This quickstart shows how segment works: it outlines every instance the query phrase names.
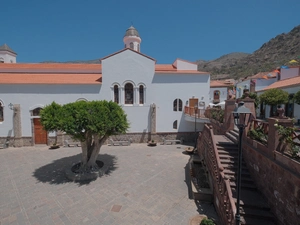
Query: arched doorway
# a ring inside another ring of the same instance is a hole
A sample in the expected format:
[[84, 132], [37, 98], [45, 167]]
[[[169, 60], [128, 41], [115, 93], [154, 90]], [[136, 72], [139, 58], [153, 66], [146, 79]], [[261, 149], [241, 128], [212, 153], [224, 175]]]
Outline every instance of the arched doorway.
[[33, 128], [34, 144], [47, 144], [47, 138], [48, 136], [47, 131], [44, 130], [42, 125], [40, 121], [40, 110], [43, 108], [34, 108], [36, 109], [32, 110], [33, 122]]

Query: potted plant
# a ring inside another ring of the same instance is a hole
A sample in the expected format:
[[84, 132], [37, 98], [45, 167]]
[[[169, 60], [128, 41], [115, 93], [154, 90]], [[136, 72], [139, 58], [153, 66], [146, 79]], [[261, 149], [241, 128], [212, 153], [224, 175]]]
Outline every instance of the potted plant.
[[148, 142], [148, 146], [151, 146], [152, 147], [157, 145], [156, 140], [155, 142], [152, 138], [152, 140]]

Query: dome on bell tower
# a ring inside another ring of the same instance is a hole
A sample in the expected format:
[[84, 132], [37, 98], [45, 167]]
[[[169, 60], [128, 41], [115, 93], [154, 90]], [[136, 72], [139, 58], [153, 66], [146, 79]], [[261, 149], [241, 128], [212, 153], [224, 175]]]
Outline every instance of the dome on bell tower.
[[137, 30], [132, 26], [130, 26], [126, 31], [123, 40], [125, 46], [123, 47], [128, 48], [130, 48], [136, 51], [140, 52], [140, 47], [141, 39], [139, 34]]
[[133, 36], [140, 37], [138, 31], [132, 26], [130, 26], [126, 31], [126, 32], [124, 36], [124, 37], [127, 36]]

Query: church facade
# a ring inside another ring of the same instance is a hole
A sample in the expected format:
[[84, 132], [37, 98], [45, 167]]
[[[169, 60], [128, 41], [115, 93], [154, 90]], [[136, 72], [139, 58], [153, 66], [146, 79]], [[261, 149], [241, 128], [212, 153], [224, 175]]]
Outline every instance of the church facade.
[[39, 113], [42, 108], [54, 101], [60, 104], [78, 101], [106, 100], [117, 102], [126, 112], [130, 125], [128, 132], [122, 139], [130, 138], [135, 142], [145, 142], [152, 138], [158, 141], [163, 137], [169, 137], [176, 140], [183, 136], [186, 140], [194, 140], [194, 132], [202, 130], [205, 120], [196, 120], [186, 119], [186, 110], [197, 109], [203, 107], [207, 106], [209, 102], [210, 82], [210, 74], [205, 72], [198, 72], [196, 64], [178, 58], [171, 64], [157, 64], [155, 59], [140, 52], [141, 44], [141, 39], [138, 32], [133, 26], [126, 30], [124, 38], [124, 48], [118, 52], [112, 54], [101, 59], [101, 64], [38, 63], [34, 64], [28, 63], [16, 63], [16, 53], [6, 45], [0, 47], [0, 58], [2, 62], [0, 66], [0, 138], [2, 143], [7, 139], [12, 146], [28, 146], [38, 144], [49, 144], [51, 138], [58, 134], [52, 133], [48, 134], [42, 129], [39, 119]]

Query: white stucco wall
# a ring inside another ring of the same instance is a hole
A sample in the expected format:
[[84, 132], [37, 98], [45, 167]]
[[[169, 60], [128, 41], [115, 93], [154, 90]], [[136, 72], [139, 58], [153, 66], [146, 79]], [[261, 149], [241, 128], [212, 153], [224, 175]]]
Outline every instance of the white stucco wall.
[[228, 91], [227, 87], [212, 87], [211, 89], [210, 87], [209, 98], [209, 102], [212, 103], [213, 103], [214, 97], [214, 91], [218, 91], [216, 90], [220, 91], [220, 102], [222, 102], [226, 100], [227, 100], [228, 96]]
[[0, 58], [3, 58], [4, 59], [4, 63], [16, 63], [16, 56], [13, 54], [7, 51], [2, 51], [4, 52], [0, 52]]
[[13, 111], [9, 109], [8, 105], [9, 103], [16, 104], [20, 104], [21, 109], [22, 131], [22, 135], [25, 136], [30, 137], [32, 133], [31, 120], [30, 110], [35, 108], [44, 106], [54, 101], [60, 104], [64, 104], [75, 101], [81, 98], [84, 98], [88, 100], [99, 100], [100, 97], [99, 92], [100, 94], [101, 85], [0, 85], [0, 99], [5, 103], [4, 112], [4, 120], [0, 126], [0, 137], [7, 136], [8, 131], [12, 129], [13, 125]]
[[268, 86], [277, 81], [277, 78], [270, 78], [268, 79], [256, 79], [255, 90], [255, 91], [259, 91], [263, 89]]
[[299, 68], [290, 68], [286, 69], [282, 68], [281, 70], [280, 77], [281, 80], [287, 79], [293, 77], [298, 76], [300, 75], [299, 70]]
[[[180, 74], [155, 74], [153, 81], [153, 88], [155, 91], [155, 96], [153, 100], [157, 107], [157, 131], [164, 132], [175, 132], [194, 131], [194, 123], [190, 122], [184, 120], [184, 107], [187, 101], [194, 96], [194, 98], [198, 98], [199, 101], [205, 102], [206, 107], [209, 103], [210, 75]], [[173, 111], [173, 101], [178, 98], [181, 99], [183, 103], [183, 111], [181, 112]], [[178, 129], [176, 130], [173, 129], [173, 123], [176, 119], [178, 122]], [[197, 129], [201, 129], [198, 126]]]
[[177, 68], [177, 70], [197, 70], [197, 64], [192, 63], [188, 62], [178, 59], [175, 61], [175, 65]]
[[238, 98], [242, 97], [244, 89], [246, 89], [246, 86], [244, 85], [247, 85], [247, 89], [250, 89], [250, 80], [247, 80], [240, 82], [236, 84], [236, 98]]
[[[136, 52], [127, 49], [117, 54], [111, 56], [102, 60], [102, 85], [6, 85], [0, 84], [0, 99], [4, 104], [4, 122], [0, 124], [0, 136], [3, 137], [7, 136], [8, 132], [13, 129], [13, 111], [7, 107], [9, 103], [21, 105], [22, 137], [31, 137], [32, 131], [32, 118], [29, 111], [37, 107], [42, 107], [54, 101], [60, 104], [64, 104], [75, 101], [79, 99], [94, 100], [114, 100], [113, 87], [115, 84], [119, 85], [120, 99], [120, 104], [127, 114], [130, 125], [129, 132], [150, 132], [150, 104], [155, 103], [157, 108], [156, 127], [156, 132], [177, 132], [194, 131], [194, 123], [190, 122], [184, 120], [184, 107], [189, 99], [193, 97], [205, 102], [206, 107], [209, 102], [210, 78], [210, 74], [155, 74], [155, 61]], [[133, 83], [135, 100], [133, 105], [124, 105], [124, 87], [127, 82]], [[173, 112], [173, 101], [178, 98], [183, 102], [182, 112]], [[144, 104], [140, 105], [138, 100], [139, 90], [139, 84], [144, 86], [145, 99]], [[173, 121], [178, 120], [178, 129], [173, 129]], [[203, 124], [197, 124], [197, 130], [202, 130]]]

